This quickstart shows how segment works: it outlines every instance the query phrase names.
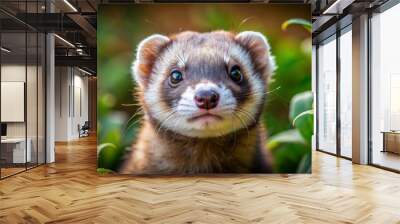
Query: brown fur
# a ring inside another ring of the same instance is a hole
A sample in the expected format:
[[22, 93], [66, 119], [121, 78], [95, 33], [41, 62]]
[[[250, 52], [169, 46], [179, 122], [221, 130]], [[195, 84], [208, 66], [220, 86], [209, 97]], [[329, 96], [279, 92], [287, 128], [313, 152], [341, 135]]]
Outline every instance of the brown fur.
[[266, 135], [262, 125], [257, 125], [230, 135], [216, 138], [198, 139], [188, 138], [165, 130], [161, 130], [157, 133], [155, 128], [150, 122], [146, 121], [141, 130], [138, 137], [138, 141], [135, 145], [134, 151], [130, 154], [120, 172], [126, 174], [185, 174], [208, 173], [249, 173], [270, 172], [271, 170], [264, 145]]

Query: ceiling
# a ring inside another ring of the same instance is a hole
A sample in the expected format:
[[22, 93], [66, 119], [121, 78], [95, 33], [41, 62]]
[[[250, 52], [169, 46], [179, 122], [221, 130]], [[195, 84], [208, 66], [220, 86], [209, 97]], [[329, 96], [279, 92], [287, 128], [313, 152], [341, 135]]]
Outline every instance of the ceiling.
[[336, 29], [332, 28], [334, 26], [340, 27], [341, 25], [351, 23], [352, 17], [357, 16], [362, 13], [368, 12], [369, 10], [373, 10], [389, 0], [313, 0], [311, 5], [312, 11], [312, 19], [313, 25], [312, 27], [313, 41], [320, 38], [315, 38], [321, 35], [330, 35], [323, 33], [328, 30], [332, 30], [328, 32], [335, 32]]
[[[3, 36], [2, 44], [13, 51], [7, 55], [10, 57], [21, 58], [26, 55], [25, 48], [25, 30], [29, 30], [37, 32], [53, 32], [58, 35], [55, 40], [56, 65], [73, 65], [86, 68], [91, 71], [96, 72], [96, 47], [97, 9], [100, 4], [127, 4], [139, 2], [139, 0], [0, 0], [0, 19]], [[273, 3], [305, 4], [313, 2], [311, 0], [252, 0], [251, 2], [261, 3], [260, 2], [275, 4]], [[36, 51], [36, 47], [32, 44], [28, 44], [27, 50], [28, 58]], [[181, 0], [155, 0], [155, 2], [184, 2]], [[250, 2], [247, 0], [230, 0], [234, 2]], [[204, 2], [204, 0], [194, 0], [191, 2]], [[214, 1], [225, 2], [223, 0], [208, 0], [209, 2]], [[149, 0], [142, 0], [141, 2], [153, 2]]]

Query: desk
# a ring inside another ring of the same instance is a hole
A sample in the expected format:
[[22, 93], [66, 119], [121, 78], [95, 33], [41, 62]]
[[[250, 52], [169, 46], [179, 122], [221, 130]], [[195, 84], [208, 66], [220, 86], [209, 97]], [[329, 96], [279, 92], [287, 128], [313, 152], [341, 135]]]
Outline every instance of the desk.
[[[14, 163], [20, 163], [31, 162], [31, 148], [32, 142], [30, 138], [27, 139], [28, 145], [27, 143], [26, 152], [25, 151], [25, 138], [4, 138], [6, 139], [1, 139], [2, 151], [2, 157], [7, 161], [5, 162]], [[3, 151], [5, 155], [3, 157]]]
[[398, 154], [400, 154], [400, 132], [389, 131], [386, 131], [382, 132], [383, 136], [383, 148], [382, 152], [390, 152]]

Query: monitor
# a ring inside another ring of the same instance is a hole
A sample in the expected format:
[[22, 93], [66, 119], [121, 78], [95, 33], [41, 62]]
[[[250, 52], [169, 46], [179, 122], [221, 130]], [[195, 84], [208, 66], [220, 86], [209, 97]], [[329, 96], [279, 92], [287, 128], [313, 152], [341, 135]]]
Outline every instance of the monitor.
[[1, 136], [7, 136], [7, 124], [5, 123], [1, 123]]

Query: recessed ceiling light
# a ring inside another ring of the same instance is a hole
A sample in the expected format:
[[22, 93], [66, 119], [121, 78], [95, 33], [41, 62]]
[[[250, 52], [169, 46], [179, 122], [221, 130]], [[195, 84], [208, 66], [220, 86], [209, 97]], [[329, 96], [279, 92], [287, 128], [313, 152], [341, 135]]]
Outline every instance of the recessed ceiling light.
[[78, 10], [67, 0], [63, 0], [65, 4], [69, 6], [69, 8], [71, 8], [74, 12], [78, 12]]
[[94, 75], [93, 74], [85, 70], [78, 67], [78, 71], [79, 70], [84, 73], [90, 76]]
[[353, 3], [356, 0], [337, 0], [327, 8], [322, 14], [342, 14], [344, 9]]
[[7, 53], [10, 53], [12, 51], [4, 47], [1, 47], [1, 51], [3, 51]]
[[70, 42], [60, 36], [56, 34], [53, 35], [63, 42], [73, 48], [75, 48], [75, 45], [74, 45]]

